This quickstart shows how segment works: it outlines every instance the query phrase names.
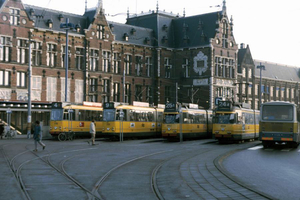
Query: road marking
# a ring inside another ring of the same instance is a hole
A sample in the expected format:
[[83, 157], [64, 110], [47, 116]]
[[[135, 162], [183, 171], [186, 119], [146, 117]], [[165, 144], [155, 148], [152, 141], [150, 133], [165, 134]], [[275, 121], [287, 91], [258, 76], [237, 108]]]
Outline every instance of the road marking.
[[248, 148], [248, 150], [255, 150], [262, 149], [264, 147], [260, 145], [259, 146], [251, 147], [253, 148]]

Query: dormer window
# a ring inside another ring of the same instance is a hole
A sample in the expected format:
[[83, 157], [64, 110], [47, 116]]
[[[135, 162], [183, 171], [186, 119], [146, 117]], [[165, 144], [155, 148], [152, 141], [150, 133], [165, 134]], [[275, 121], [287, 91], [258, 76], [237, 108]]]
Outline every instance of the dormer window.
[[168, 44], [168, 40], [167, 36], [163, 36], [162, 41], [162, 42], [166, 44], [167, 42]]
[[115, 25], [111, 24], [109, 25], [112, 32], [114, 31], [114, 26]]
[[47, 23], [49, 28], [52, 29], [53, 25], [53, 20], [52, 19], [48, 19]]
[[80, 24], [76, 24], [75, 28], [77, 33], [79, 33], [81, 28]]
[[150, 44], [150, 40], [147, 36], [144, 41], [145, 44], [149, 45]]
[[125, 41], [128, 41], [129, 39], [129, 37], [127, 33], [125, 33], [123, 37]]
[[60, 21], [61, 22], [62, 22], [64, 18], [65, 17], [61, 14], [60, 13], [58, 17]]
[[34, 16], [35, 11], [32, 7], [30, 10], [30, 15], [33, 16]]
[[132, 28], [131, 30], [131, 34], [134, 35], [135, 35], [136, 31], [136, 29]]
[[168, 31], [168, 27], [165, 23], [163, 26], [163, 30], [166, 31]]

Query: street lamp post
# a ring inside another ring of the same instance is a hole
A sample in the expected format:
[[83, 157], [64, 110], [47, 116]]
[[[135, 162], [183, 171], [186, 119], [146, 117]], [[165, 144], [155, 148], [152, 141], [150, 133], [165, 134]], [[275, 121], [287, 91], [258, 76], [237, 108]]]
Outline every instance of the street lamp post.
[[262, 90], [261, 92], [262, 84], [262, 70], [265, 70], [265, 66], [260, 63], [260, 65], [256, 67], [259, 69], [260, 69], [260, 77], [259, 92], [259, 108], [260, 108], [262, 101]]
[[27, 104], [28, 109], [27, 124], [27, 138], [30, 139], [31, 133], [31, 121], [32, 123], [31, 114], [31, 82], [32, 74], [31, 57], [31, 32], [32, 31], [28, 32], [29, 36], [29, 41], [28, 46], [29, 44], [28, 63], [28, 106]]
[[62, 23], [60, 24], [60, 28], [66, 30], [66, 39], [65, 56], [65, 102], [69, 101], [68, 100], [68, 32], [69, 30], [73, 30], [75, 28], [74, 24], [70, 23], [69, 22], [69, 18], [66, 18], [66, 23]]

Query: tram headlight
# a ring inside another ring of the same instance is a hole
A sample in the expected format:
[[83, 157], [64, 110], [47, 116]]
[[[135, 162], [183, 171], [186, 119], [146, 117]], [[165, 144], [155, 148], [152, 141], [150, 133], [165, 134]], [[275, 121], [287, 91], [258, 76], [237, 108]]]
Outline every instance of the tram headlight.
[[168, 128], [168, 132], [169, 131], [172, 129]]
[[54, 130], [57, 130], [57, 127], [54, 127]]
[[107, 128], [107, 131], [111, 130], [109, 129], [111, 128]]

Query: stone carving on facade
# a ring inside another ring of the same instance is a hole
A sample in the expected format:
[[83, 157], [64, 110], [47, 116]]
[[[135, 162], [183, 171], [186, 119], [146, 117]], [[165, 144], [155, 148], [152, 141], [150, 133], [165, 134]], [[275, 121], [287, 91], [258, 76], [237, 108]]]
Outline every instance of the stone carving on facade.
[[193, 67], [195, 72], [199, 74], [200, 77], [204, 72], [206, 72], [208, 69], [208, 64], [207, 66], [208, 58], [201, 50], [197, 55], [198, 56], [194, 57], [194, 67]]

